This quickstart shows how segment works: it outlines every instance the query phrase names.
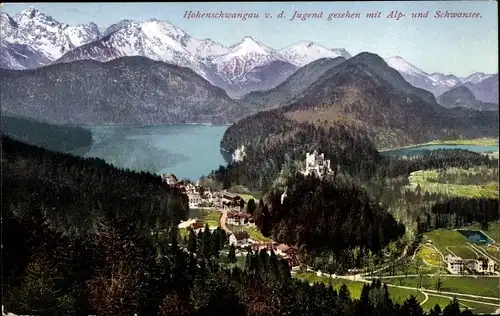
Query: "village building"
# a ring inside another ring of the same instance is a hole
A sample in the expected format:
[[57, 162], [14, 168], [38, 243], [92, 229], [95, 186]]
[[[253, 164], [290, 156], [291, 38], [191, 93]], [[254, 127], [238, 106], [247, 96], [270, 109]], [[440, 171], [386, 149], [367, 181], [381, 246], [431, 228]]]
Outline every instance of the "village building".
[[189, 207], [192, 208], [198, 208], [202, 202], [203, 201], [199, 194], [195, 193], [188, 193], [188, 197]]
[[312, 154], [306, 153], [305, 169], [301, 173], [307, 176], [313, 174], [320, 178], [328, 174], [333, 173], [330, 164], [330, 160], [324, 158], [324, 153], [318, 154], [316, 150]]
[[256, 243], [253, 243], [250, 248], [254, 252], [263, 250], [263, 249], [268, 251], [270, 252], [271, 250], [275, 252], [277, 251], [277, 249], [278, 243], [274, 242], [260, 242]]
[[223, 192], [221, 197], [223, 206], [229, 208], [240, 208], [241, 210], [241, 202], [243, 199], [238, 194], [227, 192]]
[[474, 268], [477, 273], [495, 273], [495, 262], [492, 260], [488, 258], [484, 257], [477, 257], [475, 261]]
[[242, 225], [255, 226], [255, 224], [251, 214], [243, 212], [228, 211], [227, 216], [227, 224], [230, 225], [237, 226]]
[[283, 244], [281, 244], [277, 246], [277, 252], [282, 258], [288, 262], [291, 267], [299, 265], [298, 254], [298, 250], [296, 247], [290, 246]]
[[445, 261], [447, 264], [447, 270], [452, 274], [458, 274], [462, 272], [464, 268], [464, 262], [462, 258], [455, 256], [451, 255], [447, 255], [446, 257], [445, 255]]
[[196, 221], [190, 224], [187, 228], [189, 230], [194, 230], [196, 231], [200, 229], [204, 229], [204, 225], [205, 226], [201, 220], [196, 220]]
[[178, 182], [178, 181], [177, 177], [173, 174], [169, 174], [171, 173], [167, 174], [162, 174], [161, 177], [162, 181], [167, 183], [169, 186], [174, 185]]
[[248, 232], [246, 231], [237, 231], [232, 233], [229, 237], [229, 243], [230, 245], [234, 245], [236, 247], [243, 247], [248, 246], [251, 242], [251, 240]]

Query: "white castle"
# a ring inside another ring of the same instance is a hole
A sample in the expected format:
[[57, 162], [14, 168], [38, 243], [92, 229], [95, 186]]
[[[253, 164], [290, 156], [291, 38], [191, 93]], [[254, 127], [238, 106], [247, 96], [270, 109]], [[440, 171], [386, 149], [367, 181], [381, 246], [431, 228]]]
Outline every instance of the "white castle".
[[330, 160], [324, 158], [324, 153], [318, 154], [316, 150], [311, 154], [306, 152], [306, 159], [305, 170], [301, 173], [307, 176], [307, 175], [314, 174], [321, 179], [325, 175], [332, 173], [330, 165]]

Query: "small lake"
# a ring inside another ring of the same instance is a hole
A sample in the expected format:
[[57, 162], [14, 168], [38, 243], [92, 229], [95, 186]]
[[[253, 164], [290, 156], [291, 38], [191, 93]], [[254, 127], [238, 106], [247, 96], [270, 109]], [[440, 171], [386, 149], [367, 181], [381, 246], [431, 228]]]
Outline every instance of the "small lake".
[[220, 142], [228, 126], [194, 125], [164, 125], [160, 126], [131, 127], [117, 126], [87, 126], [93, 133], [93, 145], [89, 148], [83, 148], [71, 151], [71, 153], [84, 156], [101, 158], [117, 167], [130, 169], [136, 171], [145, 171], [158, 174], [167, 173], [172, 173], [182, 179], [196, 180], [222, 165], [226, 165], [227, 154], [224, 156], [220, 149]]
[[435, 145], [424, 145], [404, 148], [400, 148], [386, 151], [382, 151], [381, 154], [385, 155], [394, 156], [409, 156], [422, 155], [429, 151], [440, 149], [461, 149], [475, 152], [480, 153], [487, 153], [499, 151], [498, 146], [490, 145], [441, 145], [437, 144]]

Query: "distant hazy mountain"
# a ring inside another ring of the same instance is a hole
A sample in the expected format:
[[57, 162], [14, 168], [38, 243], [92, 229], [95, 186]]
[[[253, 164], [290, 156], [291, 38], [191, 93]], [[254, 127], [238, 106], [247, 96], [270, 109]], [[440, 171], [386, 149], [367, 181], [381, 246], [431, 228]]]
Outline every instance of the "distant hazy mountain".
[[485, 102], [496, 103], [498, 104], [499, 89], [498, 84], [498, 73], [485, 78], [477, 83], [467, 82], [463, 84], [470, 89], [478, 100]]
[[345, 61], [345, 57], [338, 57], [334, 58], [324, 58], [316, 60], [300, 68], [286, 80], [278, 86], [270, 90], [249, 93], [242, 98], [241, 102], [247, 103], [252, 105], [252, 107], [258, 106], [260, 108], [271, 108], [287, 104], [298, 98], [302, 92], [318, 79], [322, 75], [331, 68]]
[[213, 86], [190, 69], [155, 61], [142, 57], [124, 57], [105, 63], [94, 61], [80, 61], [53, 65], [34, 70], [24, 71], [0, 70], [2, 79], [0, 83], [2, 109], [14, 114], [57, 123], [86, 124], [126, 124], [139, 125], [177, 123], [231, 123], [241, 116], [244, 109], [228, 97], [222, 89]]
[[494, 76], [494, 74], [485, 74], [481, 72], [478, 72], [464, 78], [460, 78], [463, 83], [467, 83], [468, 82], [472, 84], [476, 84], [492, 76]]
[[[365, 130], [378, 147], [392, 147], [420, 143], [445, 136], [450, 137], [496, 135], [498, 131], [498, 112], [479, 112], [461, 108], [455, 109], [447, 109], [439, 105], [432, 94], [425, 90], [417, 88], [405, 81], [398, 71], [392, 68], [379, 56], [371, 53], [361, 53], [331, 68], [322, 75], [311, 85], [301, 93], [301, 97], [292, 103], [278, 109], [269, 111], [270, 115], [283, 115], [284, 124], [292, 124], [288, 120], [322, 126], [327, 130], [331, 126], [348, 124], [354, 128]], [[228, 133], [226, 148], [232, 148], [234, 144], [243, 145], [237, 139], [247, 137], [238, 132], [238, 126], [245, 126], [247, 121], [252, 121], [252, 116], [243, 119], [234, 125]], [[265, 116], [267, 112], [259, 114], [259, 117]], [[278, 125], [273, 129], [281, 129]]]
[[10, 136], [11, 138], [25, 142], [31, 145], [39, 146], [51, 150], [65, 152], [75, 149], [90, 146], [92, 143], [92, 135], [90, 130], [78, 127], [57, 125], [40, 122], [28, 118], [11, 116], [2, 111], [0, 129], [1, 133]]
[[476, 99], [472, 91], [464, 85], [459, 85], [444, 93], [439, 97], [437, 99], [439, 104], [447, 108], [462, 107], [483, 111], [498, 111], [498, 104], [492, 103], [483, 102]]

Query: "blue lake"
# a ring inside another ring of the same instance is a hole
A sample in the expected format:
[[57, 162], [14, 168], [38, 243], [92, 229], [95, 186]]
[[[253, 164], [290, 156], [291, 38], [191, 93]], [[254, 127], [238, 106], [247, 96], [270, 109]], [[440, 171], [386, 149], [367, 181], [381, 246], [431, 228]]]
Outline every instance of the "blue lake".
[[412, 156], [425, 154], [425, 152], [434, 150], [439, 149], [461, 149], [481, 153], [495, 152], [499, 150], [498, 146], [482, 145], [424, 145], [420, 146], [410, 147], [405, 148], [401, 148], [380, 152], [384, 155], [397, 156]]
[[117, 126], [88, 126], [93, 135], [93, 145], [89, 148], [75, 150], [70, 153], [82, 155], [86, 157], [98, 157], [115, 166], [138, 171], [146, 171], [159, 174], [164, 173], [172, 173], [183, 179], [196, 180], [222, 165], [228, 164], [220, 149], [220, 141], [228, 126], [190, 125], [163, 125], [161, 126], [131, 127]]

